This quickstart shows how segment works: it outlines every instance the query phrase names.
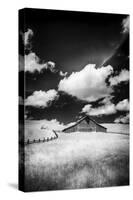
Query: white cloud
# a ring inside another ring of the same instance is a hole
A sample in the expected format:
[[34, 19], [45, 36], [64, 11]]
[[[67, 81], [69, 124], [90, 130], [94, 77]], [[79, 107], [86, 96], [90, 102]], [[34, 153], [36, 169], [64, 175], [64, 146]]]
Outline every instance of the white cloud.
[[64, 76], [66, 76], [68, 72], [59, 71], [61, 72], [59, 72], [60, 76], [66, 77]]
[[128, 15], [124, 20], [123, 18], [122, 25], [122, 30], [123, 28], [122, 32], [125, 33], [129, 33], [130, 21], [130, 19]]
[[129, 109], [129, 103], [128, 99], [125, 99], [121, 101], [116, 105], [116, 109], [120, 111], [128, 111]]
[[49, 61], [44, 63], [43, 61], [43, 63], [41, 62], [39, 57], [33, 52], [28, 53], [30, 54], [24, 56], [24, 57], [21, 55], [19, 55], [19, 71], [23, 71], [33, 73], [36, 71], [39, 71], [37, 72], [41, 73], [41, 70], [44, 69], [48, 69], [52, 72], [55, 73], [59, 73], [60, 76], [65, 77], [67, 74], [67, 72], [58, 71], [58, 69], [56, 67], [54, 62], [53, 61]]
[[36, 55], [37, 54], [31, 51], [31, 46], [30, 46], [31, 44], [30, 39], [34, 34], [32, 30], [30, 29], [28, 29], [23, 35], [23, 37], [25, 48], [30, 50], [29, 54], [24, 56], [24, 57], [20, 55], [19, 58], [19, 70], [21, 71], [26, 70], [24, 71], [28, 71], [32, 73], [36, 71], [41, 72], [42, 69], [50, 69], [52, 73], [56, 71], [55, 68], [55, 63], [51, 61], [49, 61], [45, 63], [40, 61], [40, 58]]
[[82, 112], [88, 113], [89, 114], [92, 108], [92, 105], [90, 104], [85, 105], [82, 109]]
[[109, 99], [110, 98], [105, 98], [105, 105], [97, 107], [98, 108], [92, 108], [92, 105], [90, 104], [85, 105], [82, 109], [82, 112], [86, 112], [85, 113], [90, 115], [93, 116], [104, 115], [108, 115], [116, 113], [118, 111], [128, 111], [129, 109], [129, 103], [128, 99], [125, 99], [121, 101], [117, 104], [116, 105], [112, 103], [111, 102]]
[[127, 70], [122, 70], [118, 76], [112, 77], [109, 79], [110, 85], [113, 86], [119, 84], [121, 82], [130, 80], [129, 79], [129, 71]]
[[36, 53], [31, 50], [32, 48], [31, 43], [31, 39], [34, 34], [32, 30], [30, 29], [29, 29], [24, 33], [21, 32], [21, 34], [23, 38], [25, 49], [29, 50], [29, 54], [27, 54], [23, 57], [21, 54], [19, 57], [19, 71], [27, 71], [31, 73], [34, 73], [36, 71], [41, 72], [42, 69], [48, 69], [52, 72], [54, 73], [58, 72], [60, 76], [65, 77], [67, 74], [67, 72], [58, 71], [55, 66], [55, 63], [53, 61], [49, 61], [44, 63], [45, 62], [41, 62], [40, 58], [36, 55]]
[[42, 69], [48, 69], [52, 72], [55, 73], [59, 73], [60, 76], [65, 77], [67, 74], [67, 72], [58, 71], [58, 69], [56, 67], [54, 62], [52, 61], [45, 62], [41, 62], [40, 58], [33, 52], [28, 53], [30, 54], [24, 56], [24, 57], [21, 55], [19, 55], [19, 71], [23, 71], [33, 73], [36, 71], [38, 71], [40, 73]]
[[41, 64], [39, 63], [40, 61], [39, 57], [34, 53], [32, 52], [27, 55], [25, 55], [25, 71], [28, 71], [33, 73], [33, 72], [37, 70], [38, 71], [40, 72], [44, 67], [44, 64]]
[[36, 71], [41, 72], [42, 69], [49, 69], [53, 72], [55, 72], [55, 63], [51, 61], [49, 61], [45, 63], [40, 63], [40, 59], [39, 58], [34, 52], [31, 52], [27, 55], [25, 55], [25, 71], [28, 71], [32, 73]]
[[33, 31], [30, 29], [28, 29], [27, 32], [25, 32], [23, 36], [24, 38], [23, 37], [24, 41], [24, 45], [26, 46], [31, 42], [29, 41], [30, 37], [34, 36], [33, 35]]
[[129, 123], [129, 113], [125, 116], [121, 116], [115, 119], [114, 122], [117, 123]]
[[97, 108], [92, 108], [90, 104], [84, 106], [84, 109], [83, 107], [82, 112], [84, 112], [92, 116], [105, 115], [113, 114], [116, 113], [115, 105], [111, 103], [112, 104], [106, 104], [108, 105], [101, 106]]
[[46, 69], [50, 69], [52, 73], [53, 72], [54, 72], [58, 71], [55, 69], [55, 63], [51, 61], [49, 61], [44, 64], [45, 65], [44, 68]]
[[54, 99], [58, 97], [57, 92], [56, 90], [53, 89], [49, 90], [47, 92], [43, 91], [39, 90], [41, 91], [35, 91], [30, 97], [29, 95], [25, 101], [25, 105], [28, 106], [43, 107], [47, 107], [49, 102], [53, 101]]
[[70, 76], [66, 78], [66, 77], [59, 82], [58, 88], [60, 91], [64, 91], [82, 100], [92, 101], [96, 101], [97, 100], [100, 98], [108, 96], [112, 91], [112, 88], [107, 86], [105, 81], [108, 76], [113, 72], [113, 68], [110, 65], [106, 67], [97, 68], [96, 69], [94, 64], [88, 64], [88, 65], [84, 67], [81, 71], [77, 72], [73, 72]]
[[62, 130], [75, 124], [75, 122], [71, 122], [65, 125], [62, 123], [61, 123], [56, 119], [49, 120], [43, 119], [44, 120], [40, 120], [40, 122], [38, 121], [40, 125], [40, 128], [46, 130], [53, 130], [62, 131]]

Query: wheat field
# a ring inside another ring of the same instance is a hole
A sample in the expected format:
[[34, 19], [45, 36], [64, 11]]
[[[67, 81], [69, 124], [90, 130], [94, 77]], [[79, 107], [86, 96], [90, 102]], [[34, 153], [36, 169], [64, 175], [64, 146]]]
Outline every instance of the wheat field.
[[129, 134], [125, 135], [121, 134], [104, 133], [100, 132], [95, 133], [93, 132], [77, 132], [68, 134], [60, 132], [58, 139], [44, 143], [25, 145], [25, 191], [33, 191], [54, 190], [71, 189], [92, 188], [97, 187], [120, 186], [129, 184]]

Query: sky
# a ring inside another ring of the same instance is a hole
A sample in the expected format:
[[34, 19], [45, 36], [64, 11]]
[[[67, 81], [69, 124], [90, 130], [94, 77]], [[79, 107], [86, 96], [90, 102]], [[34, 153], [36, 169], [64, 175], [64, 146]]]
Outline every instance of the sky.
[[[129, 15], [81, 12], [61, 11], [55, 10], [33, 9], [25, 9], [20, 11], [19, 16], [19, 97], [20, 107], [25, 106], [25, 119], [39, 120], [43, 119], [48, 120], [56, 119], [58, 122], [66, 124], [77, 120], [79, 116], [86, 114], [91, 116], [100, 123], [114, 122], [115, 123], [129, 123]], [[25, 81], [25, 92], [23, 89], [24, 79]]]

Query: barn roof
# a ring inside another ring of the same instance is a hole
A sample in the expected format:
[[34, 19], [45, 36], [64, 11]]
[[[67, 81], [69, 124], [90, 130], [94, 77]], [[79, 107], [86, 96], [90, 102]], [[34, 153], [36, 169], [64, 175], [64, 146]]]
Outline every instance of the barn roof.
[[103, 128], [107, 129], [107, 128], [101, 125], [91, 118], [89, 116], [85, 115], [85, 116], [80, 118], [77, 122], [74, 122], [76, 123], [62, 130], [63, 131], [64, 131], [76, 126], [77, 125], [82, 121], [88, 118], [88, 119], [92, 121], [99, 126]]

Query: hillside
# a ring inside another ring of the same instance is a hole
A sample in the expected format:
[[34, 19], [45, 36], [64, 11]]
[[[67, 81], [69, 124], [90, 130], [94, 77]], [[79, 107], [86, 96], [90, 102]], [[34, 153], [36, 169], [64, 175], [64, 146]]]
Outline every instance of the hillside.
[[113, 132], [120, 133], [124, 133], [129, 134], [129, 124], [122, 124], [108, 123], [102, 123], [104, 124], [100, 124], [107, 128], [107, 132]]

